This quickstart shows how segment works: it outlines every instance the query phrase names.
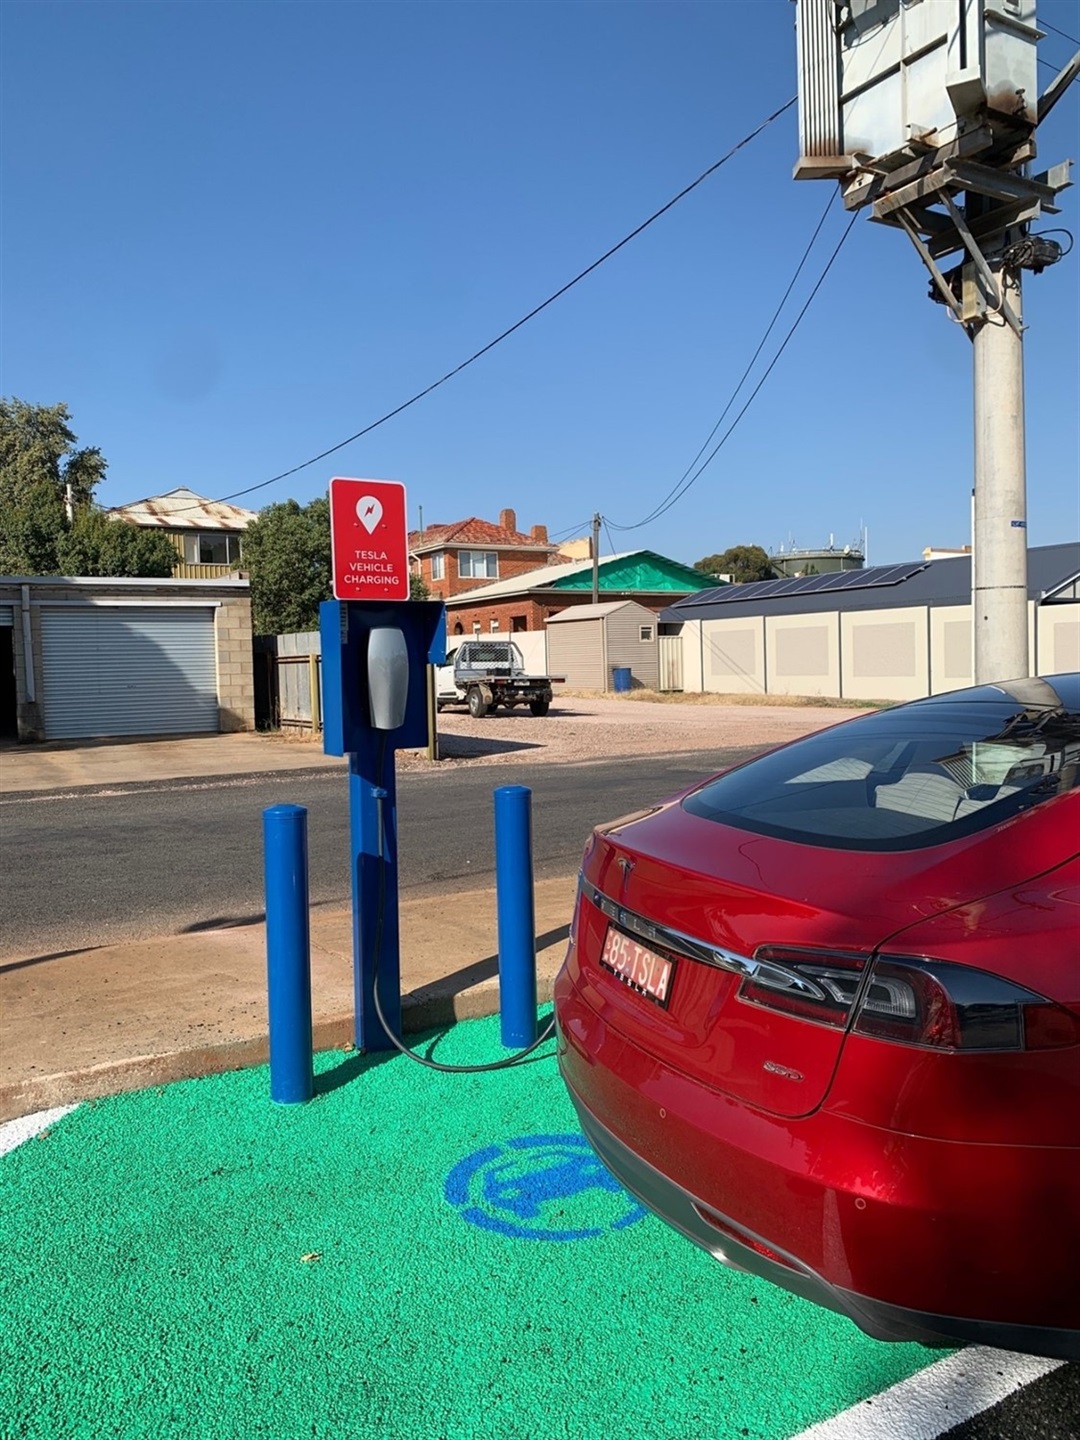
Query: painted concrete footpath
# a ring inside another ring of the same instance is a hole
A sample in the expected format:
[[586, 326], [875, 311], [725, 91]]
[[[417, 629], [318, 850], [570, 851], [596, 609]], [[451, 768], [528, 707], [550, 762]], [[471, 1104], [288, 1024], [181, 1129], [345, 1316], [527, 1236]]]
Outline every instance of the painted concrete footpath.
[[[56, 954], [7, 955], [0, 962], [0, 1121], [65, 1103], [263, 1063], [267, 1057], [265, 927], [260, 924], [206, 930]], [[327, 757], [315, 746], [241, 735], [98, 745], [14, 746], [0, 751], [0, 790], [21, 795], [148, 785], [161, 781], [255, 774], [286, 769], [344, 768], [344, 762]], [[404, 1029], [411, 1032], [493, 1013], [498, 1007], [495, 889], [401, 902], [401, 961]], [[316, 1050], [337, 1048], [353, 1040], [351, 915], [347, 909], [311, 911], [313, 1025]], [[538, 998], [545, 1002], [564, 952], [575, 884], [573, 876], [536, 885]]]
[[[0, 1366], [0, 1436], [30, 1440], [202, 1440], [327, 1437], [355, 1440], [741, 1440], [1075, 1440], [1076, 1388], [1063, 1365], [982, 1349], [951, 1355], [870, 1340], [843, 1318], [716, 1262], [639, 1207], [589, 1152], [547, 1044], [518, 1066], [486, 1074], [424, 1072], [403, 1057], [320, 1053], [312, 1104], [273, 1106], [264, 1067], [103, 1098], [0, 1128]], [[495, 1017], [462, 1023], [417, 1042], [421, 1051], [448, 1065], [483, 1065], [501, 1052]], [[966, 1423], [990, 1407], [1024, 1407], [984, 1426]]]

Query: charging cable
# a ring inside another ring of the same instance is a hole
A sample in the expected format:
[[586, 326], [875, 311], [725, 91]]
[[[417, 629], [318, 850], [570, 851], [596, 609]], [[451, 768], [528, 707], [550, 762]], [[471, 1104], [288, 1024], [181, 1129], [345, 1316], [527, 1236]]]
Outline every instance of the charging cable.
[[[538, 1038], [526, 1048], [502, 1059], [484, 1064], [468, 1065], [451, 1065], [435, 1061], [411, 1049], [396, 1037], [384, 1014], [379, 993], [380, 976], [379, 967], [385, 912], [386, 888], [386, 858], [380, 868], [379, 899], [376, 926], [374, 967], [372, 993], [375, 1011], [387, 1037], [397, 1051], [426, 1068], [444, 1073], [457, 1074], [485, 1073], [509, 1068], [524, 1061], [553, 1035], [556, 1022], [553, 1017]], [[378, 771], [381, 783], [385, 786], [386, 737], [384, 733], [379, 756]], [[383, 853], [383, 838], [380, 833], [380, 853]]]

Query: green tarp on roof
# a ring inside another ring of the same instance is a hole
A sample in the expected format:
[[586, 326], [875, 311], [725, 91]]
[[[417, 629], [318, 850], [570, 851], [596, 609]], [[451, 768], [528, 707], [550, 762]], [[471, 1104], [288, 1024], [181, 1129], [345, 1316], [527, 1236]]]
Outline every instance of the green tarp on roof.
[[[599, 588], [606, 591], [666, 592], [691, 593], [716, 586], [716, 579], [650, 551], [639, 551], [628, 557], [599, 562]], [[592, 589], [592, 571], [589, 567], [551, 581], [545, 588], [564, 591], [587, 591]]]

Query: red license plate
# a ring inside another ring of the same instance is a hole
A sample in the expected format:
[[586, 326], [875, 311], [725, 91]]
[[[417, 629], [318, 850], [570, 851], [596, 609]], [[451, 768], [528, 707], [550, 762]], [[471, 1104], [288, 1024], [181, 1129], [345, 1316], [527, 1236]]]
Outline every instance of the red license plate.
[[662, 956], [613, 926], [609, 925], [600, 958], [600, 964], [636, 991], [666, 1008], [668, 1004], [675, 966], [672, 960]]

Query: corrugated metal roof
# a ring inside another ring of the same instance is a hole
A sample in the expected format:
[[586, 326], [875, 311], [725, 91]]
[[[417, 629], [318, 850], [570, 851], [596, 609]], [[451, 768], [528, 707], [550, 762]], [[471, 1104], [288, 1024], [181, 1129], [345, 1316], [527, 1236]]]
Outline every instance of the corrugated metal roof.
[[[660, 616], [666, 623], [697, 619], [741, 618], [763, 614], [778, 615], [923, 606], [967, 605], [971, 598], [971, 557], [967, 555], [927, 562], [917, 561], [905, 566], [885, 566], [847, 573], [852, 577], [864, 576], [864, 583], [829, 589], [805, 588], [795, 592], [783, 589], [783, 582], [757, 582], [686, 597], [666, 609]], [[1065, 544], [1030, 548], [1028, 555], [1028, 597], [1036, 601], [1080, 572], [1080, 541]], [[838, 577], [807, 577], [816, 581]]]
[[[649, 550], [640, 550], [621, 556], [610, 556], [600, 560], [601, 583], [605, 588], [616, 591], [646, 593], [699, 593], [712, 578], [690, 567]], [[590, 588], [591, 577], [576, 570], [571, 574], [566, 567], [553, 587], [559, 590], [585, 590]]]
[[549, 625], [583, 620], [604, 618], [629, 606], [641, 611], [652, 619], [654, 613], [631, 599], [612, 602], [572, 606], [556, 615], [548, 617], [545, 623]]
[[186, 529], [205, 531], [243, 531], [257, 518], [257, 512], [233, 505], [223, 501], [213, 501], [194, 492], [189, 487], [179, 487], [172, 491], [125, 505], [111, 508], [106, 512], [110, 517], [124, 520], [142, 527], [158, 527], [171, 530]]
[[[656, 593], [693, 589], [699, 573], [650, 551], [636, 550], [602, 557], [598, 564], [600, 589]], [[580, 592], [589, 589], [593, 564], [590, 560], [545, 566], [447, 598], [447, 606], [472, 605], [505, 596], [529, 594], [539, 590]], [[681, 576], [686, 576], [686, 583], [671, 584]]]

